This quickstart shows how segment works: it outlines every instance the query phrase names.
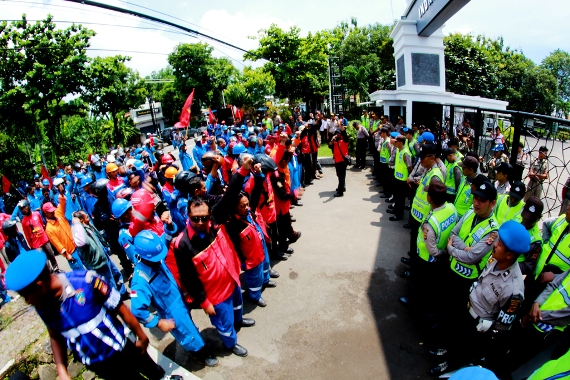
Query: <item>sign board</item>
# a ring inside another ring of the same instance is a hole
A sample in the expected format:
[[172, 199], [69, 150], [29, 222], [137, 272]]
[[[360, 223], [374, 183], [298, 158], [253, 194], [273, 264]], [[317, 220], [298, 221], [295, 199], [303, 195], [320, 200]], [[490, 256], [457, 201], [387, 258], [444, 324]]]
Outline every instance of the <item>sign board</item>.
[[456, 13], [467, 4], [471, 0], [415, 0], [410, 5], [405, 13], [404, 19], [418, 22], [417, 23], [417, 32], [419, 36], [428, 37], [439, 28]]
[[[151, 113], [150, 109], [144, 109], [142, 110], [137, 110], [136, 113], [136, 117], [138, 117], [146, 115], [150, 115]], [[154, 108], [154, 113], [155, 115], [159, 113], [160, 113], [160, 108]]]

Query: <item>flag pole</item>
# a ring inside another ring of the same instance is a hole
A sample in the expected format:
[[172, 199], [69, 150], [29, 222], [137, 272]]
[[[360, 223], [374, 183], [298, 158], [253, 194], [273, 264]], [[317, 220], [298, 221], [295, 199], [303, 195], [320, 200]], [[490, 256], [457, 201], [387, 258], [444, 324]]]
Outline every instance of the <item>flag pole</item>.
[[188, 124], [186, 129], [185, 138], [186, 140], [188, 136], [188, 130], [191, 123], [191, 105], [189, 108], [189, 119]]

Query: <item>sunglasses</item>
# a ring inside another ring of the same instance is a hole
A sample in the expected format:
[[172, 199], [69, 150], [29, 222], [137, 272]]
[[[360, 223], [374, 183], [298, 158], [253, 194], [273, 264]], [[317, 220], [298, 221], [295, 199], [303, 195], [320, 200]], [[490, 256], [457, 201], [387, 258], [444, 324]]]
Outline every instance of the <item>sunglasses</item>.
[[191, 216], [189, 217], [192, 222], [196, 223], [200, 222], [204, 223], [210, 219], [210, 218], [209, 214], [208, 216]]

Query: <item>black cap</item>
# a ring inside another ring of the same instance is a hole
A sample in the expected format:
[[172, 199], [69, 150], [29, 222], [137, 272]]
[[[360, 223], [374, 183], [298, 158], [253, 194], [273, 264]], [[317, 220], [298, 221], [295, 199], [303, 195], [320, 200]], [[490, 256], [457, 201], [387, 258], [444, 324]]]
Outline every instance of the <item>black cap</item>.
[[473, 157], [469, 156], [466, 156], [463, 161], [461, 161], [458, 165], [461, 167], [465, 167], [469, 168], [473, 170], [477, 170], [478, 166], [479, 168], [479, 163], [477, 159]]
[[539, 148], [539, 152], [548, 152], [548, 148], [546, 146], [542, 146]]
[[516, 198], [518, 200], [520, 200], [524, 198], [526, 192], [526, 188], [523, 182], [519, 181], [513, 183], [510, 189], [509, 196]]
[[449, 155], [454, 154], [455, 154], [455, 151], [453, 149], [449, 148], [446, 148], [442, 150], [443, 155], [446, 157]]
[[471, 178], [467, 177], [466, 176], [466, 180], [472, 184], [472, 186], [476, 187], [476, 189], [480, 185], [485, 182], [491, 183], [486, 175], [480, 174], [476, 176]]
[[400, 142], [405, 143], [406, 139], [405, 136], [401, 135], [400, 135], [396, 137], [396, 140]]
[[428, 156], [429, 155], [435, 155], [437, 152], [437, 150], [434, 144], [428, 143], [421, 145], [421, 149], [419, 155], [420, 159], [422, 159]]
[[487, 181], [483, 181], [476, 189], [473, 193], [474, 196], [478, 196], [484, 200], [488, 200], [492, 201], [496, 200], [497, 196], [497, 191], [496, 189], [491, 183]]
[[444, 194], [447, 192], [447, 188], [443, 182], [436, 177], [432, 177], [434, 178], [430, 181], [430, 184], [424, 187], [424, 191], [428, 192], [428, 196], [429, 194], [433, 199], [436, 194]]
[[500, 164], [496, 166], [496, 172], [499, 172], [504, 174], [509, 175], [512, 173], [513, 168], [511, 164], [506, 162], [501, 162]]
[[533, 221], [540, 219], [544, 208], [543, 202], [538, 198], [534, 196], [530, 196], [527, 200], [520, 215], [525, 219]]

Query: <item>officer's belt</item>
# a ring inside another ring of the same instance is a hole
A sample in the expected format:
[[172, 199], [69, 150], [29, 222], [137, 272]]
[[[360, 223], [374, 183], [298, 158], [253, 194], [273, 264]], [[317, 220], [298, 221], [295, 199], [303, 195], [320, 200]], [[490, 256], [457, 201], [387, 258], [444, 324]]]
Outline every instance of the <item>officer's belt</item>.
[[472, 307], [471, 306], [470, 302], [468, 302], [467, 305], [468, 310], [470, 315], [475, 319], [478, 319], [479, 317]]
[[101, 308], [101, 310], [98, 315], [93, 318], [87, 322], [80, 325], [75, 328], [62, 332], [61, 331], [61, 335], [67, 339], [73, 339], [78, 337], [89, 333], [96, 329], [103, 320], [106, 314], [105, 308]]

